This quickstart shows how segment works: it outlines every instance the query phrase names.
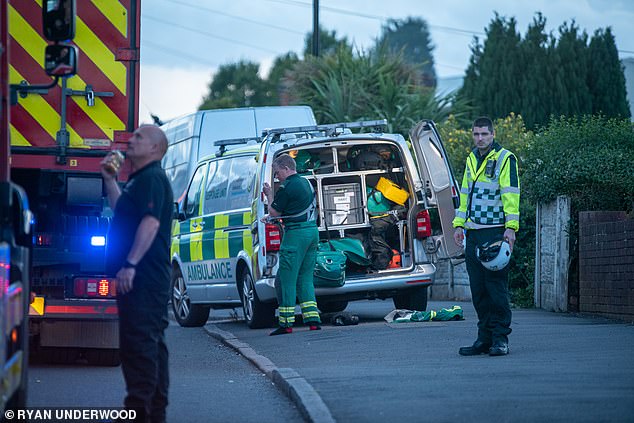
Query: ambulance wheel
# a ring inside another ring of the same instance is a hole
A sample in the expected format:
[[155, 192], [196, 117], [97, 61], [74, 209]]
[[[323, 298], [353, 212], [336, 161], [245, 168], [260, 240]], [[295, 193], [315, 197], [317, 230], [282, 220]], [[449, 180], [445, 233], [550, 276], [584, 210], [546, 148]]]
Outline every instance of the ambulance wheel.
[[406, 309], [414, 311], [425, 311], [427, 307], [428, 297], [427, 291], [427, 287], [417, 287], [408, 290], [400, 294], [396, 295], [393, 299], [394, 305], [396, 309]]
[[318, 301], [318, 306], [319, 310], [323, 313], [335, 313], [343, 311], [348, 307], [348, 301], [343, 300], [341, 301]]
[[242, 290], [241, 297], [243, 308], [244, 317], [248, 327], [254, 329], [271, 327], [275, 325], [275, 303], [265, 303], [260, 301], [257, 295], [254, 282], [249, 270], [245, 267], [242, 272], [240, 283]]
[[211, 308], [200, 305], [191, 304], [190, 298], [184, 278], [180, 269], [176, 266], [172, 272], [172, 281], [171, 286], [172, 290], [171, 301], [175, 318], [181, 327], [198, 327], [202, 326], [207, 322]]

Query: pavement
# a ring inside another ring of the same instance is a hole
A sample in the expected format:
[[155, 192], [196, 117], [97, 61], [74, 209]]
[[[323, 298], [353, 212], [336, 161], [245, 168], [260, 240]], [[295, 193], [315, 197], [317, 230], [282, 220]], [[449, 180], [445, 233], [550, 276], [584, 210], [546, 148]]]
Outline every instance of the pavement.
[[430, 302], [428, 308], [436, 310], [456, 304], [464, 308], [465, 321], [454, 322], [387, 323], [383, 319], [393, 308], [391, 301], [361, 301], [350, 304], [347, 310], [360, 316], [359, 326], [324, 326], [322, 331], [310, 331], [300, 326], [290, 335], [268, 337], [268, 330], [250, 330], [243, 322], [233, 319], [209, 323], [205, 328], [207, 332], [245, 357], [269, 377], [296, 405], [308, 422], [359, 421], [367, 422], [397, 420], [424, 421], [516, 421], [634, 422], [634, 325], [600, 318], [548, 312], [536, 309], [514, 309], [513, 314], [513, 332], [510, 337], [510, 355], [505, 357], [462, 357], [457, 354], [458, 347], [471, 344], [475, 338], [477, 318], [470, 302]]

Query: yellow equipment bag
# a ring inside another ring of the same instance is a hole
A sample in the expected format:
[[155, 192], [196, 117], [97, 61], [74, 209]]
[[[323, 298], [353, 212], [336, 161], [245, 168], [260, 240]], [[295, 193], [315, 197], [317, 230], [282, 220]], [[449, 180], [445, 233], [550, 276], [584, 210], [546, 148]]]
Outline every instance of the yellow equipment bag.
[[378, 182], [374, 188], [379, 191], [388, 199], [402, 206], [404, 205], [408, 198], [409, 194], [403, 189], [388, 179], [381, 176]]

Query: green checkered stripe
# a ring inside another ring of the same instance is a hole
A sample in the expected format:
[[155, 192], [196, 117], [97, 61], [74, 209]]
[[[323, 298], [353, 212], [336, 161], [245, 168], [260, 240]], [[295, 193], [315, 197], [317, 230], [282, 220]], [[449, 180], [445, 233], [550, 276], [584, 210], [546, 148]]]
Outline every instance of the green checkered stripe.
[[183, 262], [194, 262], [194, 261], [236, 257], [240, 251], [246, 251], [250, 257], [253, 250], [251, 232], [249, 228], [251, 223], [251, 212], [240, 212], [226, 215], [218, 215], [206, 216], [197, 220], [204, 223], [204, 231], [192, 232], [189, 221], [177, 223], [172, 235], [189, 233], [191, 235], [181, 237], [178, 243], [173, 237], [172, 252], [178, 254]]
[[[498, 185], [497, 189], [493, 190], [489, 188], [485, 188], [476, 182], [474, 187], [473, 198], [471, 203], [471, 207], [469, 211], [469, 217], [474, 223], [492, 225], [505, 223], [505, 216], [503, 206], [501, 199], [501, 193]], [[493, 185], [489, 183], [488, 186]]]

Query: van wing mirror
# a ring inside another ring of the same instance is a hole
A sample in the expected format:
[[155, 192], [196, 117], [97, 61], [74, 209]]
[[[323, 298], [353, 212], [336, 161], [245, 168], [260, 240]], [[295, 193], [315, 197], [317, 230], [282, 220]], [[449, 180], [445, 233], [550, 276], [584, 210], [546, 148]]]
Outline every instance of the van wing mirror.
[[77, 48], [73, 45], [59, 43], [61, 44], [48, 45], [45, 49], [45, 66], [44, 66], [46, 74], [50, 76], [71, 76], [77, 74]]
[[179, 203], [174, 201], [173, 206], [173, 219], [175, 219], [179, 221], [184, 221], [186, 218], [185, 213], [180, 210]]
[[50, 41], [59, 41], [72, 40], [75, 35], [76, 7], [75, 0], [42, 0], [43, 35]]

